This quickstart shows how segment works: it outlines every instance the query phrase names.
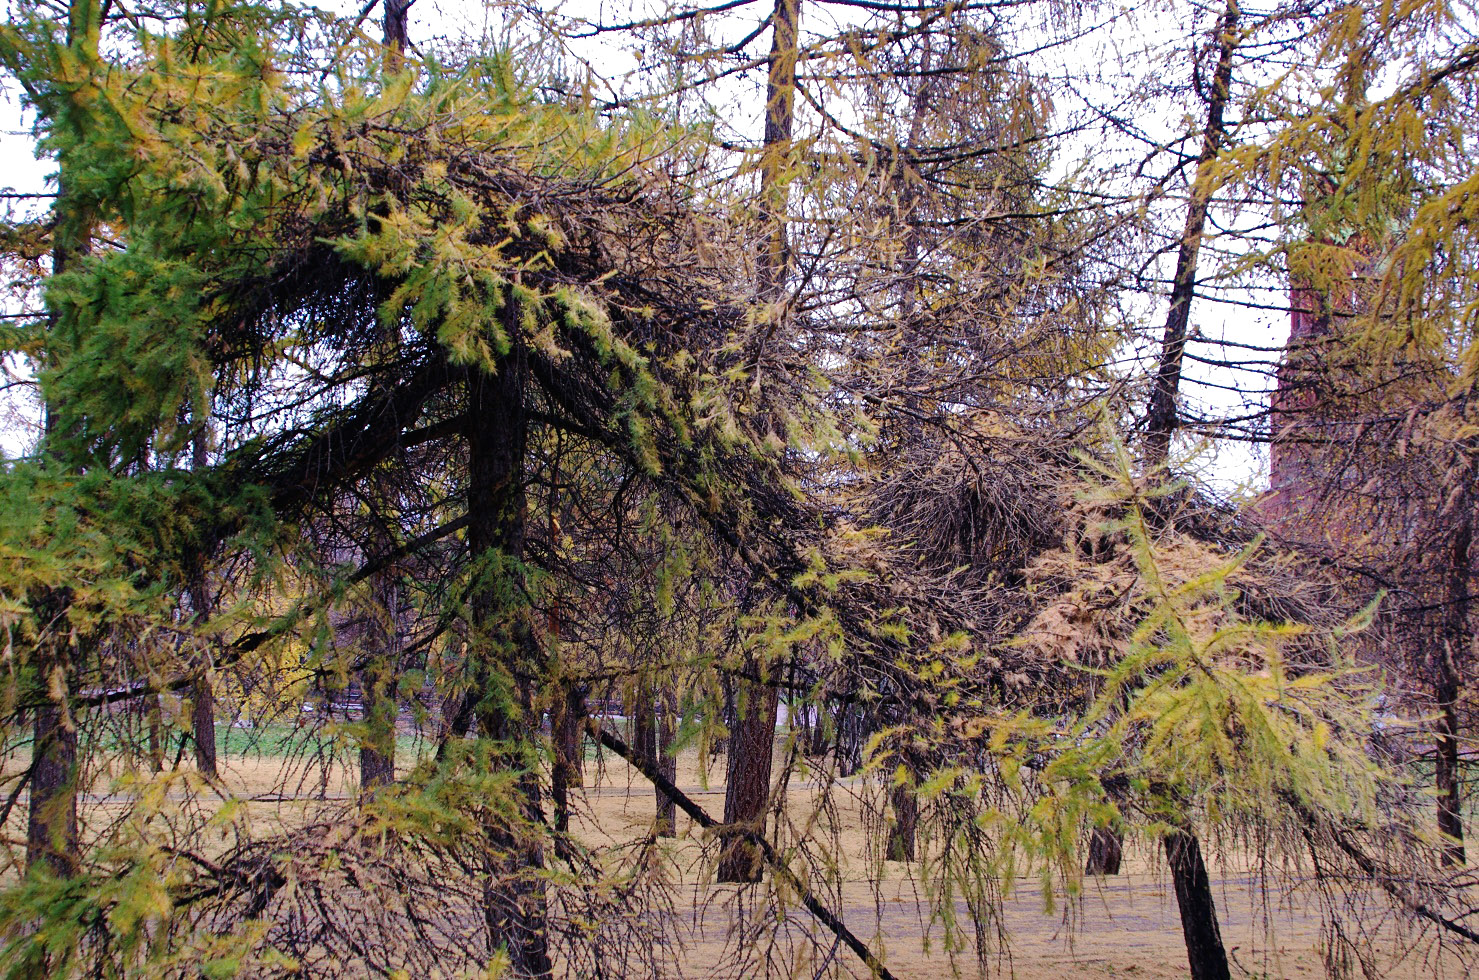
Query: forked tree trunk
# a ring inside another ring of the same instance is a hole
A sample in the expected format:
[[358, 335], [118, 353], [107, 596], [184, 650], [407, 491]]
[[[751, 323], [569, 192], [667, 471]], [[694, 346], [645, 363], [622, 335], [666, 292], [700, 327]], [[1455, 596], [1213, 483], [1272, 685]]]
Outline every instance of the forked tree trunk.
[[[778, 702], [776, 689], [748, 680], [736, 680], [735, 727], [729, 737], [724, 821], [728, 825], [739, 825], [762, 835], [769, 803], [775, 720]], [[736, 837], [729, 839], [721, 852], [717, 879], [722, 882], [757, 882], [762, 878], [764, 863], [754, 844]]]
[[1229, 966], [1216, 916], [1215, 904], [1208, 874], [1196, 836], [1188, 830], [1176, 830], [1164, 837], [1164, 847], [1168, 859], [1179, 910], [1192, 980], [1230, 980]]
[[542, 819], [538, 773], [528, 762], [535, 752], [538, 730], [533, 718], [533, 685], [542, 665], [527, 606], [521, 603], [523, 588], [494, 578], [516, 576], [524, 555], [526, 513], [525, 460], [528, 420], [524, 400], [527, 367], [518, 333], [518, 312], [506, 306], [513, 349], [499, 361], [495, 374], [477, 365], [468, 371], [468, 409], [465, 424], [468, 458], [468, 544], [472, 562], [482, 564], [477, 577], [483, 582], [468, 597], [474, 709], [482, 735], [510, 748], [504, 764], [523, 770], [515, 786], [523, 825], [510, 826], [492, 817], [485, 828], [490, 848], [484, 910], [491, 952], [504, 949], [515, 977], [546, 977], [552, 970], [547, 941], [547, 895], [541, 872], [546, 861], [540, 831]]
[[1107, 827], [1095, 827], [1091, 835], [1084, 874], [1091, 876], [1119, 875], [1122, 860], [1123, 838], [1115, 829]]

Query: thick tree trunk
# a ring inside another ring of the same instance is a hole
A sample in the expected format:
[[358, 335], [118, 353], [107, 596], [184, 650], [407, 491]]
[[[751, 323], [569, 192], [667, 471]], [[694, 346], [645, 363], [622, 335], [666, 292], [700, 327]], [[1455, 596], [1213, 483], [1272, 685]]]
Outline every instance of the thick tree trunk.
[[62, 709], [49, 701], [35, 710], [32, 775], [30, 781], [30, 804], [27, 833], [27, 867], [43, 866], [56, 876], [68, 876], [76, 872], [79, 850], [76, 780], [78, 743], [76, 730], [64, 722]]
[[517, 332], [517, 310], [509, 310], [513, 349], [500, 362], [494, 375], [477, 366], [468, 372], [469, 403], [465, 431], [468, 447], [468, 541], [477, 583], [469, 596], [474, 709], [482, 734], [507, 749], [504, 764], [522, 771], [516, 784], [523, 821], [514, 827], [492, 819], [486, 828], [491, 849], [485, 897], [485, 916], [491, 951], [505, 949], [514, 976], [543, 978], [552, 972], [546, 934], [547, 898], [542, 872], [545, 860], [540, 828], [542, 819], [537, 769], [532, 765], [538, 732], [533, 716], [533, 685], [542, 667], [519, 575], [524, 552], [526, 513], [524, 462], [527, 436], [527, 417], [524, 402], [526, 366]]
[[1159, 364], [1153, 381], [1146, 419], [1146, 460], [1152, 464], [1164, 463], [1167, 458], [1172, 435], [1179, 422], [1176, 407], [1191, 306], [1195, 294], [1198, 257], [1212, 193], [1210, 182], [1211, 166], [1225, 138], [1224, 114], [1230, 92], [1234, 52], [1239, 41], [1240, 0], [1228, 0], [1219, 23], [1216, 41], [1218, 54], [1200, 153], [1175, 269]]
[[208, 678], [200, 677], [192, 685], [192, 728], [196, 763], [198, 771], [212, 780], [218, 777], [218, 763], [214, 692]]
[[396, 721], [398, 706], [394, 691], [394, 679], [381, 665], [371, 665], [361, 672], [363, 714], [367, 732], [360, 750], [361, 794], [372, 792], [375, 788], [393, 783], [395, 779], [395, 761]]
[[918, 801], [912, 785], [899, 785], [891, 788], [890, 799], [894, 822], [890, 825], [886, 851], [889, 861], [915, 861], [918, 818]]
[[1435, 691], [1439, 712], [1435, 735], [1437, 806], [1438, 829], [1446, 837], [1442, 859], [1448, 866], [1462, 866], [1466, 860], [1461, 803], [1458, 704], [1460, 696], [1461, 678], [1459, 661], [1469, 644], [1468, 609], [1469, 575], [1472, 541], [1472, 521], [1466, 509], [1451, 543], [1443, 636], [1437, 650]]
[[569, 789], [583, 786], [584, 732], [586, 711], [585, 698], [580, 686], [567, 679], [561, 682], [555, 695], [551, 713], [551, 733], [553, 742], [552, 793], [555, 809], [555, 829], [562, 834], [569, 831]]
[[[27, 831], [27, 868], [43, 866], [58, 876], [73, 875], [80, 863], [77, 806], [77, 732], [60, 705], [53, 702], [48, 692], [52, 671], [60, 671], [69, 682], [76, 672], [66, 620], [71, 597], [67, 589], [46, 589], [33, 596], [38, 622], [47, 624], [36, 665], [42, 704], [35, 709]], [[57, 178], [58, 194], [54, 207], [52, 275], [59, 275], [90, 251], [94, 216], [90, 203], [75, 191], [75, 164], [65, 148], [59, 156]], [[66, 44], [84, 70], [90, 70], [98, 56], [102, 10], [98, 0], [71, 0], [67, 8]], [[52, 403], [45, 406], [46, 437], [51, 437], [56, 418]], [[50, 309], [50, 330], [58, 329], [57, 310]]]
[[1230, 980], [1229, 964], [1219, 929], [1210, 881], [1197, 838], [1190, 830], [1181, 829], [1164, 836], [1164, 843], [1179, 909], [1192, 980]]
[[[370, 793], [377, 787], [395, 782], [396, 725], [399, 709], [397, 694], [398, 669], [400, 665], [399, 612], [396, 585], [388, 571], [374, 578], [374, 596], [376, 608], [370, 612], [367, 640], [369, 661], [359, 674], [366, 736], [360, 748], [361, 793]], [[380, 536], [377, 547], [382, 555], [392, 546], [388, 534]]]
[[[630, 712], [632, 723], [632, 746], [635, 752], [651, 766], [657, 767], [659, 761], [657, 723], [657, 709], [653, 685], [649, 679], [642, 678], [636, 687]], [[663, 795], [655, 790], [659, 798]]]
[[384, 0], [384, 43], [389, 50], [387, 66], [392, 71], [399, 70], [402, 65], [405, 48], [409, 45], [408, 33], [409, 19], [409, 9], [416, 0]]
[[1118, 831], [1107, 827], [1096, 827], [1091, 835], [1084, 874], [1092, 876], [1119, 875], [1121, 868], [1123, 840]]
[[[762, 835], [769, 803], [775, 720], [778, 700], [775, 688], [749, 681], [736, 680], [735, 726], [729, 737], [729, 746], [724, 819], [727, 825], [738, 825]], [[721, 853], [718, 869], [718, 880], [722, 882], [755, 882], [760, 880], [765, 866], [753, 844], [739, 837], [732, 837]]]

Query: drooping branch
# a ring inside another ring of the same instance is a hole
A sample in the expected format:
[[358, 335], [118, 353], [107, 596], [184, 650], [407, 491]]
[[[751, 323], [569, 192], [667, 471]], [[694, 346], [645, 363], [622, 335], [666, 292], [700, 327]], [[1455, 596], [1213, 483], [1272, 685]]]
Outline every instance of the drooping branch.
[[894, 980], [894, 976], [867, 946], [823, 903], [814, 894], [776, 852], [765, 836], [738, 825], [723, 826], [671, 782], [651, 759], [644, 758], [618, 737], [596, 723], [593, 718], [590, 728], [602, 745], [615, 753], [641, 772], [653, 785], [702, 828], [745, 838], [756, 847], [765, 863], [801, 898], [802, 905], [826, 928], [855, 954], [879, 980]]

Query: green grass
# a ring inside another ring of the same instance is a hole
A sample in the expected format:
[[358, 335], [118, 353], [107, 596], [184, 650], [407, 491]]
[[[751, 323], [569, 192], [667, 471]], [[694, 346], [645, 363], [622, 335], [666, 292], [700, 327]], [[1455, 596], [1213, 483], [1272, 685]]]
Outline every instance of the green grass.
[[[327, 745], [332, 739], [323, 732], [310, 727], [297, 728], [289, 724], [274, 723], [252, 728], [238, 728], [225, 723], [218, 723], [217, 732], [218, 751], [225, 756], [247, 756], [282, 757], [307, 748], [311, 750]], [[402, 759], [414, 759], [419, 751], [426, 750], [431, 743], [431, 736], [412, 733], [398, 733], [396, 740], [396, 755]], [[349, 742], [346, 736], [342, 741], [347, 746]]]

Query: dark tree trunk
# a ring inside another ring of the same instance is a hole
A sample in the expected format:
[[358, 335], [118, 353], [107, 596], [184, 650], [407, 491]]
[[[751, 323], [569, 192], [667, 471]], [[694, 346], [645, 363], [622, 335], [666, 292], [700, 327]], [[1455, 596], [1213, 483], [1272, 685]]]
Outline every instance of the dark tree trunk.
[[[377, 608], [370, 611], [367, 633], [368, 662], [360, 673], [361, 700], [366, 734], [360, 750], [361, 794], [368, 793], [395, 780], [396, 725], [399, 709], [397, 686], [400, 659], [398, 598], [395, 583], [387, 570], [374, 578], [374, 597]], [[392, 545], [389, 534], [381, 534], [376, 549], [384, 555]]]
[[[44, 589], [33, 595], [37, 622], [48, 624], [38, 650], [39, 706], [35, 709], [27, 829], [27, 868], [44, 866], [57, 876], [71, 876], [80, 864], [77, 806], [77, 730], [60, 705], [52, 701], [48, 690], [53, 671], [61, 671], [69, 686], [79, 666], [74, 660], [67, 619], [72, 595], [65, 589]], [[52, 276], [60, 275], [90, 252], [94, 215], [85, 195], [75, 193], [75, 162], [64, 148], [58, 156], [57, 189], [52, 228]], [[66, 42], [72, 56], [84, 65], [97, 58], [102, 9], [97, 0], [72, 0], [67, 5]], [[49, 401], [45, 406], [44, 426], [48, 441], [54, 432], [55, 408]], [[49, 305], [50, 330], [57, 327], [57, 310]], [[74, 130], [76, 121], [55, 120]], [[63, 458], [57, 461], [70, 468], [74, 462]]]
[[152, 770], [159, 773], [164, 767], [164, 740], [162, 724], [162, 699], [158, 693], [149, 695], [147, 699], [146, 720], [148, 735], [148, 751]]
[[555, 829], [562, 834], [569, 831], [569, 789], [583, 786], [584, 726], [586, 713], [585, 698], [580, 686], [566, 679], [559, 686], [552, 705], [551, 730], [553, 744], [552, 793], [555, 809]]
[[[762, 835], [769, 803], [775, 721], [778, 699], [774, 688], [747, 680], [736, 680], [735, 724], [729, 738], [725, 808], [725, 824], [742, 826]], [[721, 852], [717, 878], [722, 882], [755, 882], [761, 879], [764, 863], [753, 844], [733, 837]]]
[[1439, 710], [1435, 734], [1437, 806], [1438, 828], [1445, 837], [1442, 861], [1450, 867], [1465, 864], [1464, 828], [1462, 823], [1458, 707], [1461, 682], [1459, 659], [1469, 646], [1468, 605], [1470, 554], [1472, 543], [1472, 523], [1465, 507], [1463, 517], [1453, 536], [1451, 544], [1443, 636], [1437, 650], [1435, 691]]
[[1107, 827], [1096, 827], [1091, 834], [1084, 874], [1092, 876], [1119, 875], [1121, 866], [1123, 841], [1118, 831]]
[[834, 727], [834, 739], [838, 774], [845, 777], [856, 774], [862, 768], [862, 751], [868, 735], [865, 712], [857, 708], [842, 702], [837, 708]]
[[520, 343], [517, 311], [506, 307], [513, 349], [501, 360], [494, 375], [476, 366], [468, 374], [469, 403], [465, 431], [468, 448], [468, 544], [477, 582], [469, 597], [474, 712], [483, 735], [508, 748], [505, 764], [522, 772], [516, 784], [523, 825], [513, 827], [492, 819], [486, 828], [492, 853], [484, 909], [491, 951], [505, 948], [514, 976], [547, 977], [552, 969], [547, 943], [547, 896], [541, 873], [545, 860], [540, 830], [542, 819], [538, 773], [530, 763], [539, 731], [533, 717], [533, 686], [542, 666], [520, 577], [525, 543], [526, 507], [524, 465], [527, 435], [524, 388], [527, 370]]
[[203, 676], [192, 683], [192, 727], [197, 769], [212, 780], [218, 776], [217, 744], [214, 694], [209, 679]]
[[[197, 769], [210, 779], [218, 778], [216, 725], [214, 692], [208, 677], [203, 675], [192, 684], [192, 723]], [[189, 593], [195, 624], [203, 624], [212, 613], [211, 597], [205, 578], [204, 556], [200, 556], [199, 564], [190, 572]], [[206, 413], [197, 411], [196, 430], [192, 443], [192, 468], [203, 469], [208, 463], [207, 430]]]
[[1229, 964], [1219, 929], [1210, 881], [1197, 838], [1191, 831], [1182, 828], [1165, 836], [1164, 843], [1179, 909], [1192, 980], [1230, 980]]
[[415, 0], [384, 0], [384, 43], [388, 49], [386, 65], [389, 70], [396, 71], [402, 67], [404, 59], [404, 52], [409, 43], [408, 35], [409, 11]]
[[[656, 736], [657, 744], [657, 768], [670, 783], [676, 783], [676, 757], [673, 753], [672, 747], [676, 731], [676, 703], [670, 688], [664, 688], [659, 691], [657, 704], [658, 712]], [[671, 796], [656, 789], [657, 793], [655, 831], [659, 837], [672, 837], [676, 835], [676, 804]]]
[[912, 784], [892, 786], [890, 798], [894, 818], [889, 830], [887, 853], [888, 859], [895, 861], [913, 861], [916, 857], [916, 845], [918, 818], [918, 801]]
[[35, 710], [32, 773], [30, 783], [30, 803], [27, 834], [27, 867], [44, 866], [53, 874], [64, 878], [76, 872], [79, 850], [76, 786], [77, 752], [77, 731], [64, 722], [61, 708], [49, 701]]
[[641, 678], [633, 691], [628, 712], [631, 722], [631, 743], [634, 751], [649, 764], [656, 766], [658, 759], [655, 698], [652, 684], [647, 678]]
[[[644, 678], [637, 686], [632, 712], [633, 724], [633, 748], [653, 769], [662, 773], [670, 782], [675, 778], [676, 765], [669, 749], [672, 739], [672, 720], [665, 692]], [[675, 833], [675, 809], [671, 797], [655, 788], [655, 808], [654, 833], [661, 837], [672, 837]]]
[[394, 680], [381, 665], [372, 665], [361, 671], [362, 703], [367, 732], [360, 749], [361, 793], [367, 793], [395, 781], [395, 753], [397, 702], [394, 692]]
[[1210, 182], [1211, 166], [1225, 138], [1224, 114], [1230, 91], [1234, 52], [1239, 41], [1239, 0], [1228, 0], [1225, 10], [1219, 21], [1216, 40], [1218, 59], [1214, 73], [1202, 143], [1174, 274], [1160, 360], [1153, 384], [1146, 417], [1147, 460], [1153, 464], [1166, 461], [1172, 435], [1178, 424], [1176, 407], [1191, 305], [1195, 294], [1198, 257], [1212, 193]]

